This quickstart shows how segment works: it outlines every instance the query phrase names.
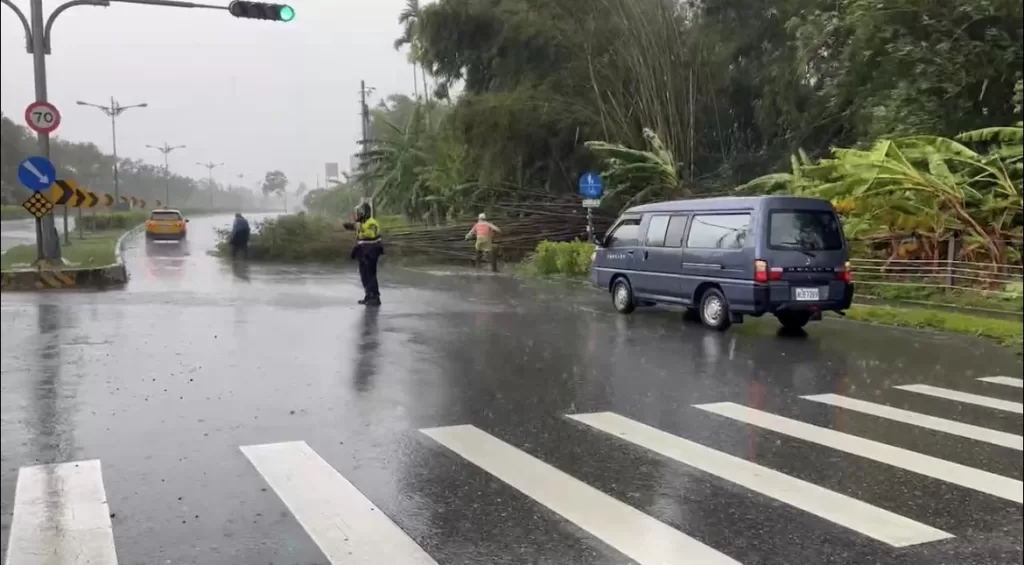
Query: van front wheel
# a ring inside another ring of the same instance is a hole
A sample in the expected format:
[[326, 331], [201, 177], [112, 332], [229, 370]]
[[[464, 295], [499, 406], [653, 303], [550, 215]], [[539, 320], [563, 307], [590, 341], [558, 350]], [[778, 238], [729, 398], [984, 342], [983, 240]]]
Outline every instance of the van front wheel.
[[776, 314], [777, 319], [783, 327], [788, 330], [794, 330], [803, 328], [810, 320], [811, 316], [811, 312], [781, 312]]
[[701, 297], [699, 312], [701, 320], [707, 327], [720, 331], [726, 330], [731, 324], [730, 314], [727, 302], [724, 296], [720, 290], [716, 288], [710, 288], [705, 291]]
[[632, 313], [635, 309], [636, 305], [632, 290], [628, 280], [624, 277], [620, 277], [613, 283], [611, 292], [614, 306], [617, 311], [624, 314]]

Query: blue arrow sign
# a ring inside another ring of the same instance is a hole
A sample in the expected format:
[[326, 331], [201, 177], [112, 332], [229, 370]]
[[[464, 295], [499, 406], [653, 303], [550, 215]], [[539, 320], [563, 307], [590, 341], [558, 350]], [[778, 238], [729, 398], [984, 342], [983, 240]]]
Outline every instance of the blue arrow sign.
[[18, 177], [20, 181], [25, 187], [34, 192], [40, 192], [50, 187], [56, 181], [56, 169], [52, 162], [45, 158], [40, 156], [32, 156], [23, 160], [18, 167]]
[[587, 172], [580, 177], [579, 184], [579, 194], [585, 198], [590, 199], [597, 199], [601, 197], [603, 193], [603, 182], [601, 178], [597, 173], [591, 172]]

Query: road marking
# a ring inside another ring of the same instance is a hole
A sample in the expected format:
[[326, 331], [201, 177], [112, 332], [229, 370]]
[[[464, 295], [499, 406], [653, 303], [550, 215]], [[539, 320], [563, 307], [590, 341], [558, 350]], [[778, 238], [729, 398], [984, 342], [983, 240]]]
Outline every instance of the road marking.
[[14, 508], [6, 561], [6, 565], [117, 565], [117, 561], [109, 509], [103, 484], [100, 460], [90, 460], [55, 465], [24, 467], [19, 470], [16, 486]]
[[470, 425], [459, 425], [419, 430], [424, 434], [608, 544], [641, 565], [675, 565], [692, 564], [713, 565], [739, 565], [739, 563], [673, 528]]
[[973, 404], [986, 407], [1020, 414], [1024, 414], [1024, 403], [1010, 401], [928, 385], [919, 384], [895, 386], [895, 388], [946, 399]]
[[936, 417], [834, 394], [807, 395], [802, 398], [879, 417], [971, 439], [1024, 451], [1024, 436], [1017, 435]]
[[980, 378], [978, 380], [991, 383], [1004, 385], [1019, 388], [1024, 388], [1024, 379], [1021, 379], [1004, 376], [993, 376]]
[[923, 475], [1019, 503], [1024, 504], [1024, 482], [889, 445], [779, 416], [733, 403], [723, 402], [695, 406], [704, 410], [793, 437], [826, 446]]
[[335, 470], [303, 441], [239, 447], [244, 454], [288, 508], [326, 556], [330, 565], [379, 563], [391, 565], [438, 565], [433, 559], [351, 483]]
[[950, 534], [852, 498], [691, 441], [673, 435], [613, 413], [612, 412], [572, 415], [567, 417], [690, 466], [722, 478], [893, 546], [902, 547], [952, 538]]

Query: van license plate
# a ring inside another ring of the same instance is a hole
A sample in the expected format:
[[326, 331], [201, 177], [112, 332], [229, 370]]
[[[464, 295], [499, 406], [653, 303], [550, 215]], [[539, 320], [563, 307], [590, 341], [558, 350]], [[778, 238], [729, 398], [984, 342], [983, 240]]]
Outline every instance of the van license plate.
[[794, 291], [795, 299], [798, 301], [816, 301], [820, 300], [819, 295], [819, 288], [796, 288]]

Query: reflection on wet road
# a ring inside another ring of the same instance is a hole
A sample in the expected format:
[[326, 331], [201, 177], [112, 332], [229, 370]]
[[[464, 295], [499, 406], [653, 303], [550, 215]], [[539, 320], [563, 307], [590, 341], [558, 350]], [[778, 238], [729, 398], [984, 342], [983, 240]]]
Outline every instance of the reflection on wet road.
[[[11, 565], [70, 565], [77, 550], [97, 564], [558, 564], [980, 564], [1022, 562], [1022, 364], [1013, 354], [975, 340], [832, 322], [817, 324], [801, 335], [778, 335], [773, 324], [747, 323], [721, 335], [679, 320], [678, 313], [650, 311], [619, 317], [601, 294], [554, 284], [524, 282], [460, 270], [403, 270], [382, 263], [384, 308], [367, 310], [354, 304], [363, 295], [353, 268], [238, 265], [210, 256], [214, 228], [231, 222], [226, 217], [192, 220], [188, 246], [131, 244], [126, 254], [132, 280], [124, 293], [3, 294], [2, 467], [0, 474], [3, 552]], [[44, 562], [41, 546], [66, 557]]]

